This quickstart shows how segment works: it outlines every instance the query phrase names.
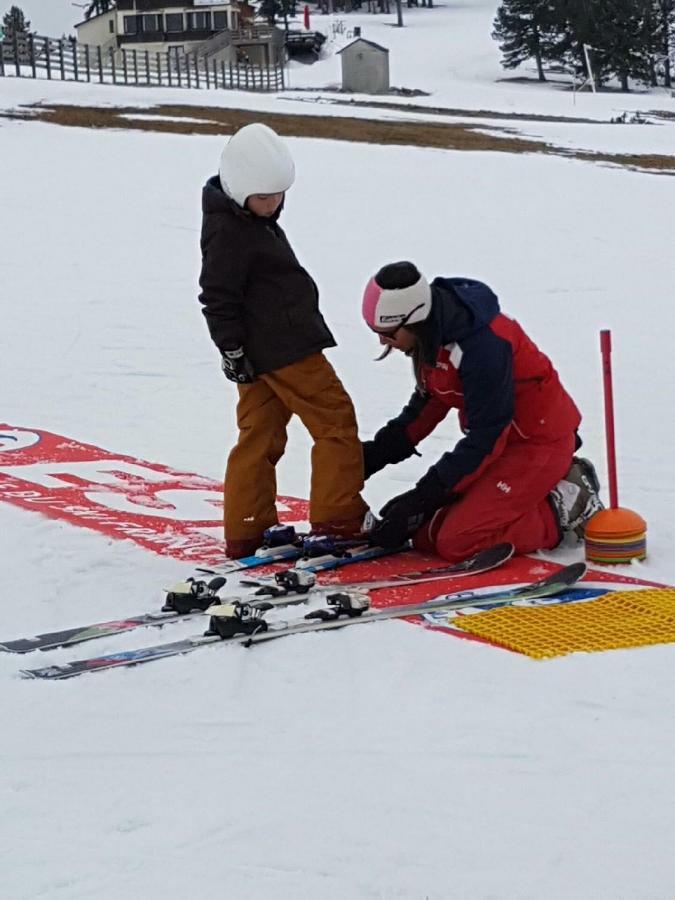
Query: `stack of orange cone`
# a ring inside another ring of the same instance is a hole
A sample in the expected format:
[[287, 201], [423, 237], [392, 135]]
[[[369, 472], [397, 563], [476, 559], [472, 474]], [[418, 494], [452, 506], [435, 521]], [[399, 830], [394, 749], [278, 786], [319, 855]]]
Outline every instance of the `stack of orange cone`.
[[612, 564], [629, 563], [633, 560], [643, 560], [646, 556], [646, 522], [640, 515], [628, 509], [618, 507], [603, 510], [596, 513], [586, 525], [585, 534], [585, 547], [586, 557], [589, 562], [600, 564]]

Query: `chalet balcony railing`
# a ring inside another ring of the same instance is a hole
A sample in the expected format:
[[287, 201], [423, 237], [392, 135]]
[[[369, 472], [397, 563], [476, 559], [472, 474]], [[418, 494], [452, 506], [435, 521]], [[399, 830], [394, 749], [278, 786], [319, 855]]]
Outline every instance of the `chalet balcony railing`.
[[217, 32], [210, 30], [183, 30], [178, 32], [168, 31], [147, 31], [132, 33], [122, 33], [117, 35], [117, 45], [121, 47], [128, 44], [141, 43], [147, 44], [154, 43], [189, 43], [197, 41], [204, 41], [213, 37]]
[[254, 40], [267, 40], [272, 38], [276, 30], [274, 26], [266, 25], [256, 25], [242, 26], [235, 30], [230, 31], [233, 41]]

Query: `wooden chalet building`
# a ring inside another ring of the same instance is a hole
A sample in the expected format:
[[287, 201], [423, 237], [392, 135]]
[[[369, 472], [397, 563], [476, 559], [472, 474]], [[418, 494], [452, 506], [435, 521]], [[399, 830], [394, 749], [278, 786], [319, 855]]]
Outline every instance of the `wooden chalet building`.
[[259, 65], [280, 64], [283, 53], [283, 34], [276, 28], [248, 26], [253, 10], [244, 2], [240, 3], [235, 0], [100, 0], [93, 0], [85, 15], [84, 21], [75, 26], [78, 43], [101, 48], [104, 54], [125, 50], [146, 51], [180, 56], [188, 53], [219, 58], [226, 62], [252, 62]]

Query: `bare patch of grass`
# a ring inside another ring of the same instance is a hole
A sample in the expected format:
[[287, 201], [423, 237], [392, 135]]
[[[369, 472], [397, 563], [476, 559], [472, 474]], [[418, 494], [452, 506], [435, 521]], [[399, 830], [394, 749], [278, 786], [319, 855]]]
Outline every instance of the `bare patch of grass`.
[[[93, 107], [62, 105], [49, 106], [37, 104], [0, 114], [4, 117], [44, 121], [64, 126], [109, 129], [136, 130], [189, 135], [193, 134], [226, 135], [253, 121], [263, 121], [283, 136], [315, 138], [387, 145], [412, 146], [479, 152], [532, 153], [573, 158], [589, 162], [609, 164], [648, 173], [675, 174], [675, 157], [655, 154], [616, 154], [568, 149], [544, 142], [509, 136], [510, 129], [491, 125], [489, 134], [482, 131], [481, 126], [468, 123], [407, 122], [395, 122], [347, 117], [286, 114], [257, 111], [176, 105], [161, 105], [149, 108], [133, 107]], [[481, 117], [497, 117], [494, 113], [480, 112]], [[468, 115], [462, 111], [457, 111], [458, 115]]]

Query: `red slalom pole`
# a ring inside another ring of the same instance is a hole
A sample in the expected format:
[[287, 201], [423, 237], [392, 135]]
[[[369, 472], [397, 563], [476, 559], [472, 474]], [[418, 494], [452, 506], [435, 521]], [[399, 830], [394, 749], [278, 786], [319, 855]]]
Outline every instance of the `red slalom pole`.
[[618, 507], [617, 476], [615, 446], [612, 376], [611, 363], [611, 334], [609, 330], [600, 330], [603, 373], [605, 412], [605, 423], [610, 504], [610, 508], [597, 511], [586, 524], [584, 537], [586, 558], [590, 562], [604, 565], [629, 563], [646, 558], [646, 522], [637, 512]]
[[609, 486], [610, 508], [614, 509], [618, 508], [618, 498], [615, 441], [612, 376], [611, 355], [611, 331], [606, 329], [600, 332], [603, 373], [606, 439], [607, 451], [607, 459]]

